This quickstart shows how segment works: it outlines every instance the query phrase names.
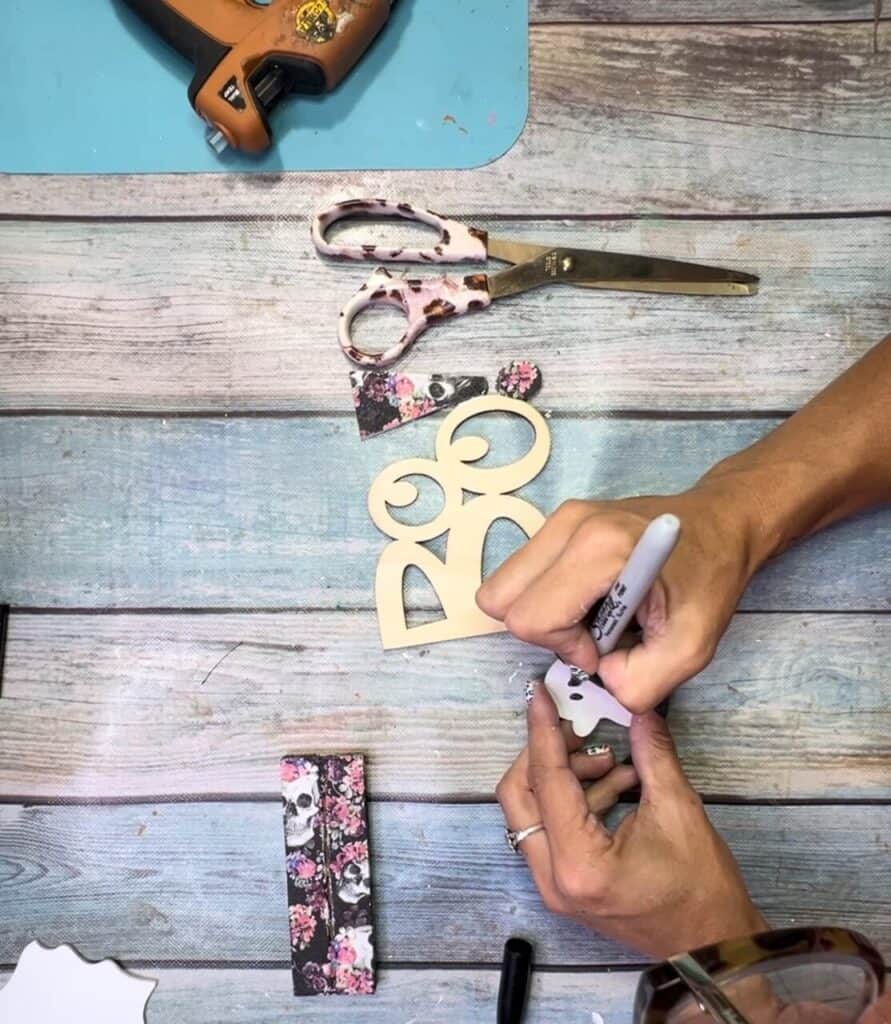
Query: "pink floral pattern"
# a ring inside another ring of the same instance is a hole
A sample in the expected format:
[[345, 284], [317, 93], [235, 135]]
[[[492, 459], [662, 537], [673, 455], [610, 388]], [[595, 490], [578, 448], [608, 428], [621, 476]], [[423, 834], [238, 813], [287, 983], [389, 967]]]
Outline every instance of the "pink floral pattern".
[[362, 760], [358, 758], [353, 758], [348, 764], [344, 773], [344, 790], [349, 796], [362, 798], [365, 794], [365, 778], [364, 765]]
[[399, 398], [407, 398], [413, 396], [415, 389], [414, 384], [410, 378], [403, 374], [393, 374], [393, 390]]
[[288, 874], [293, 878], [306, 880], [315, 877], [318, 870], [318, 866], [315, 861], [301, 853], [293, 853], [288, 856], [286, 861]]
[[362, 816], [361, 809], [356, 807], [354, 802], [341, 793], [335, 796], [324, 797], [324, 806], [329, 818], [329, 828], [334, 832], [340, 832], [345, 836], [357, 836], [362, 828]]
[[339, 964], [335, 970], [335, 986], [346, 994], [356, 995], [373, 994], [374, 988], [373, 976], [369, 970], [357, 969]]
[[499, 393], [508, 397], [520, 400], [528, 401], [537, 394], [542, 385], [542, 376], [539, 367], [529, 360], [515, 360], [498, 372], [496, 382], [496, 388]]
[[299, 828], [288, 829], [288, 816], [301, 814], [292, 801], [285, 800], [285, 835], [291, 837], [286, 859], [289, 905], [289, 921], [295, 995], [344, 994], [359, 995], [373, 993], [375, 985], [370, 886], [368, 875], [369, 853], [365, 798], [365, 769], [362, 755], [287, 757], [281, 763], [280, 777], [285, 786], [308, 775], [318, 775], [320, 808], [312, 823], [311, 837], [305, 842]]
[[348, 844], [341, 849], [331, 864], [331, 869], [337, 878], [342, 877], [344, 870], [348, 864], [359, 863], [368, 860], [368, 845], [366, 841], [361, 841]]
[[450, 377], [438, 374], [427, 375], [377, 371], [353, 371], [350, 375], [353, 397], [360, 434], [363, 439], [382, 433], [454, 405], [460, 401], [487, 393], [489, 384], [483, 377]]
[[305, 949], [314, 937], [317, 926], [317, 918], [309, 907], [298, 904], [290, 907], [289, 914], [292, 946], [300, 950]]
[[283, 782], [295, 781], [296, 779], [310, 775], [312, 768], [311, 764], [302, 759], [283, 759], [280, 764], [280, 777]]

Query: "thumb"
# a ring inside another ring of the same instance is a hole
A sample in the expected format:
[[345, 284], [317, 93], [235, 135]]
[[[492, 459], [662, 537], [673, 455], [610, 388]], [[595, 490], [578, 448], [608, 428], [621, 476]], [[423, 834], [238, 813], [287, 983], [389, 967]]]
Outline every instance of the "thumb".
[[609, 835], [591, 815], [581, 784], [572, 769], [556, 706], [545, 686], [541, 684], [536, 687], [528, 712], [529, 782], [538, 803], [552, 855], [555, 859], [569, 863], [581, 863], [586, 851], [595, 840], [602, 849], [609, 845]]
[[641, 782], [642, 799], [647, 800], [660, 793], [676, 793], [688, 791], [691, 787], [680, 763], [672, 737], [664, 720], [659, 714], [652, 712], [634, 716], [630, 730], [631, 752], [633, 763]]
[[654, 625], [647, 621], [642, 642], [629, 648], [623, 648], [606, 655], [601, 659], [598, 674], [606, 687], [623, 705], [633, 712], [641, 714], [657, 706], [681, 684], [699, 672], [712, 658], [716, 644], [704, 632], [702, 625], [694, 611], [686, 610], [660, 620]]

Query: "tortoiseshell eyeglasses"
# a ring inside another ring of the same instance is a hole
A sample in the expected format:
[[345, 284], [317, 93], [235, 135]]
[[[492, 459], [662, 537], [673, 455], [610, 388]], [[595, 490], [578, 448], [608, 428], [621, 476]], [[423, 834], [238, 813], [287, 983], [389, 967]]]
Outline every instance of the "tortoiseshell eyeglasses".
[[884, 991], [885, 965], [877, 949], [861, 935], [838, 927], [782, 929], [746, 938], [731, 940], [673, 957], [648, 969], [641, 977], [635, 1001], [635, 1024], [831, 1024], [856, 1024]]

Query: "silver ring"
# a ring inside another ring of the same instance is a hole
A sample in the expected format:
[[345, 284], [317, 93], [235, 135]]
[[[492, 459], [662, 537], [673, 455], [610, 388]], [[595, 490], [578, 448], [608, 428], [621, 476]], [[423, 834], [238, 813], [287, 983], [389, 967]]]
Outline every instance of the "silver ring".
[[511, 849], [515, 853], [520, 853], [519, 844], [530, 836], [545, 829], [544, 823], [538, 823], [517, 831], [505, 827], [505, 834], [506, 840]]

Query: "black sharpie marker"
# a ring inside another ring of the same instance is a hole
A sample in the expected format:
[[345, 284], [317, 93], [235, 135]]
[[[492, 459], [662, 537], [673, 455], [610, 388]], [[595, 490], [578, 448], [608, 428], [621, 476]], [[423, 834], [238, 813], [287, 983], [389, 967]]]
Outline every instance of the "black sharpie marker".
[[[604, 599], [595, 617], [592, 633], [599, 654], [603, 656], [613, 651], [630, 622], [656, 581], [678, 542], [681, 526], [677, 515], [664, 514], [651, 521], [635, 546], [624, 568]], [[598, 679], [558, 659], [551, 666], [545, 677], [545, 683], [556, 705], [561, 718], [570, 721], [577, 736], [589, 736], [603, 717], [627, 728], [631, 725], [632, 714], [603, 687]]]
[[596, 616], [592, 631], [595, 643], [601, 656], [614, 650], [619, 640], [648, 593], [655, 583], [678, 542], [681, 526], [679, 518], [672, 514], [664, 514], [653, 520], [648, 526], [633, 550], [625, 567], [605, 598]]

